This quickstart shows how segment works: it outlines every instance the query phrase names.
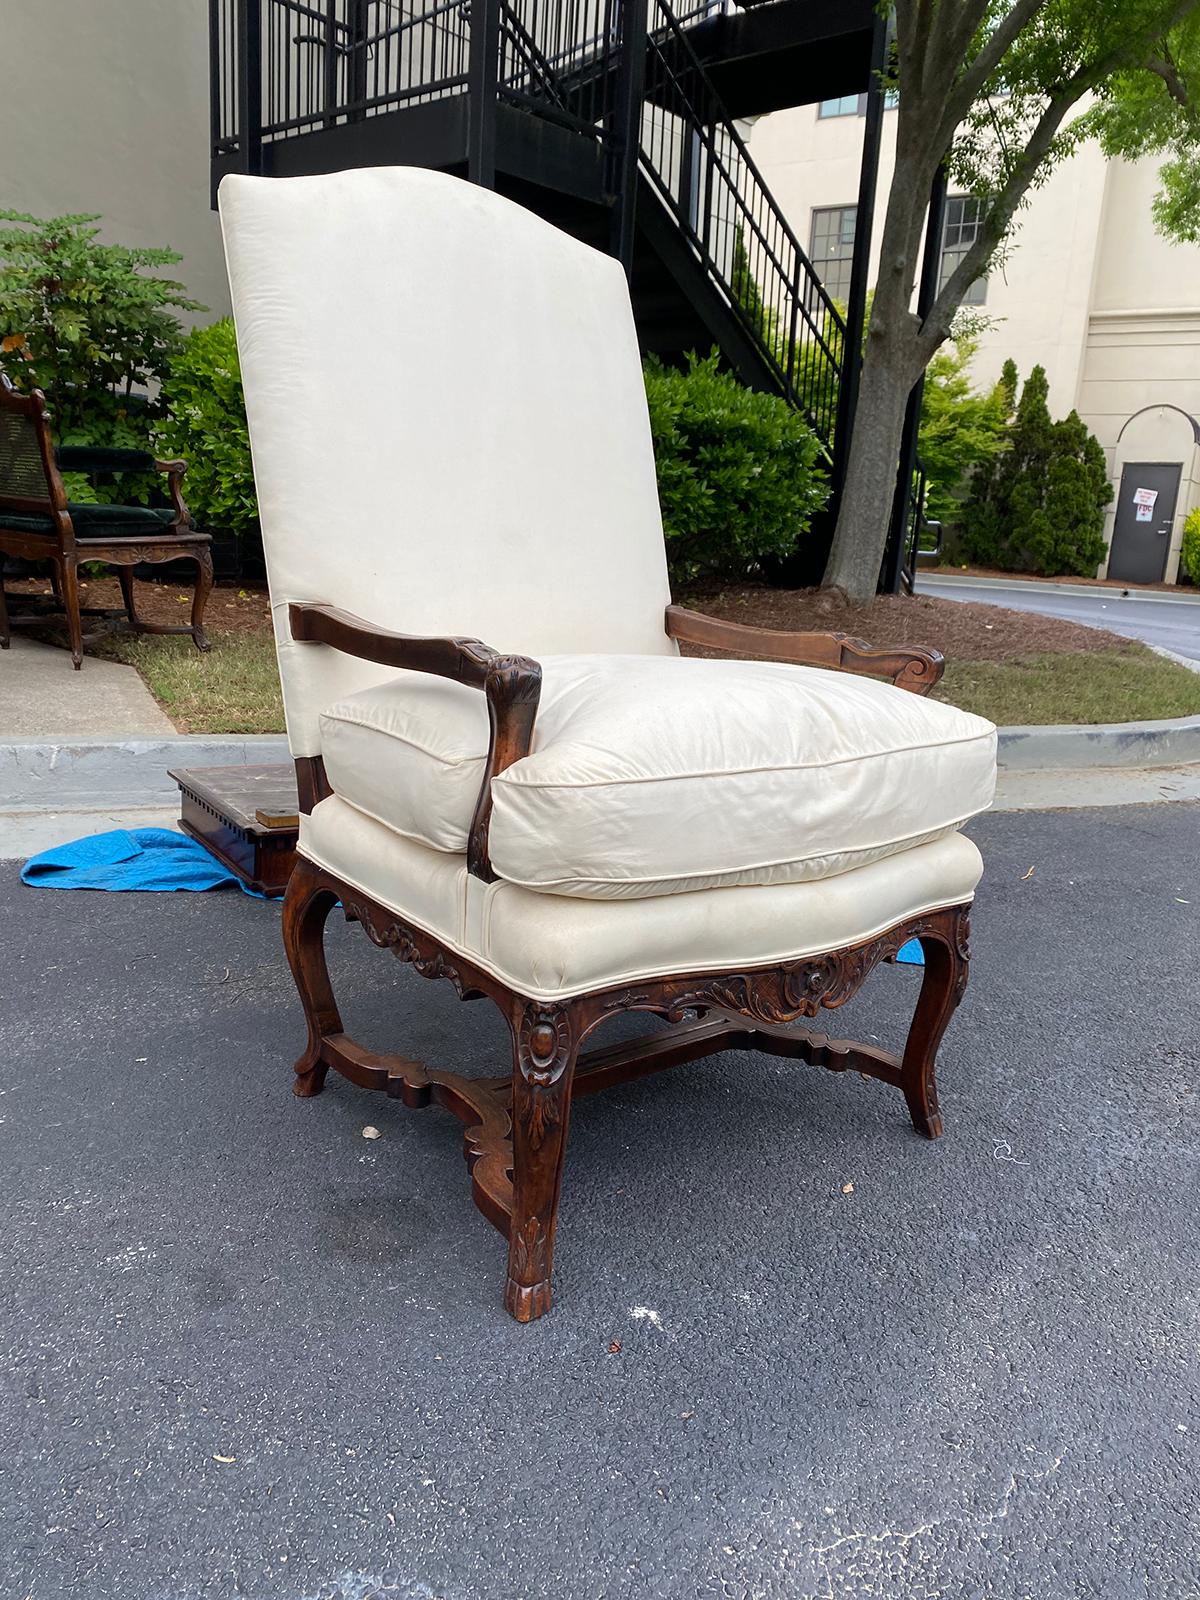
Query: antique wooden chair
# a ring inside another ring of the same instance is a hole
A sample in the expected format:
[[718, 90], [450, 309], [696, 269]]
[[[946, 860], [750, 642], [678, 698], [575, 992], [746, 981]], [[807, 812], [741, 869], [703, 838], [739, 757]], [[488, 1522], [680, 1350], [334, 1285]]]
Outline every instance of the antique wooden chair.
[[[9, 648], [12, 627], [66, 621], [74, 669], [82, 666], [83, 616], [110, 615], [81, 607], [77, 568], [83, 562], [102, 562], [116, 568], [128, 623], [137, 632], [189, 635], [201, 652], [211, 648], [203, 630], [203, 613], [213, 580], [209, 534], [194, 530], [180, 489], [186, 466], [181, 460], [160, 461], [147, 451], [85, 447], [54, 447], [46, 399], [39, 389], [24, 396], [0, 372], [0, 648]], [[141, 563], [162, 563], [183, 557], [194, 561], [197, 571], [190, 624], [181, 626], [152, 623], [137, 616], [131, 567]], [[112, 474], [154, 472], [166, 474], [170, 507], [69, 502], [61, 475], [65, 471]], [[3, 588], [3, 555], [50, 563], [59, 612], [39, 610], [10, 617]]]
[[[294, 1092], [316, 1096], [329, 1069], [416, 1108], [436, 1102], [462, 1119], [475, 1202], [509, 1241], [506, 1308], [524, 1322], [546, 1311], [571, 1098], [722, 1050], [755, 1050], [869, 1075], [901, 1090], [916, 1129], [939, 1134], [934, 1055], [966, 982], [968, 912], [982, 863], [960, 824], [991, 802], [995, 749], [991, 724], [923, 697], [942, 672], [930, 649], [876, 650], [849, 636], [775, 633], [709, 620], [671, 604], [639, 354], [625, 279], [619, 266], [497, 195], [428, 170], [390, 168], [284, 180], [226, 177], [220, 193], [290, 741], [300, 787], [299, 856], [284, 903], [284, 941], [309, 1025]], [[472, 1078], [363, 1048], [344, 1032], [323, 955], [323, 924], [338, 901], [376, 946], [502, 1011], [512, 1035], [511, 1072]], [[873, 968], [913, 938], [925, 953], [924, 981], [903, 1053], [826, 1038], [793, 1025], [850, 999]], [[636, 1041], [582, 1048], [603, 1021], [629, 1011], [655, 1013], [671, 1026]], [[677, 641], [724, 647], [762, 660], [680, 658]]]

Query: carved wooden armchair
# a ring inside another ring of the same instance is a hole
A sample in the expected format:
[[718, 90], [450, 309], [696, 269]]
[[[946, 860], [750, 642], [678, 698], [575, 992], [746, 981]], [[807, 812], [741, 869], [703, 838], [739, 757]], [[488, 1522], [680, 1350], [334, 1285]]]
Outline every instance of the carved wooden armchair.
[[[65, 620], [74, 669], [82, 666], [83, 618], [97, 613], [80, 605], [78, 565], [94, 560], [116, 568], [128, 623], [136, 632], [189, 635], [200, 651], [211, 648], [203, 629], [203, 611], [214, 580], [209, 535], [193, 529], [181, 491], [186, 465], [181, 460], [160, 461], [147, 451], [71, 446], [54, 447], [46, 398], [40, 389], [22, 395], [0, 372], [0, 648], [9, 648], [12, 627]], [[143, 562], [162, 563], [183, 557], [193, 560], [197, 570], [190, 624], [181, 627], [142, 620], [135, 608], [132, 567]], [[69, 502], [61, 472], [85, 473], [165, 473], [170, 507]], [[3, 556], [50, 562], [58, 611], [9, 617], [3, 585]]]
[[[921, 1134], [940, 1133], [933, 1057], [966, 983], [968, 912], [982, 863], [960, 825], [991, 802], [995, 729], [980, 719], [923, 697], [942, 672], [936, 651], [873, 649], [852, 638], [744, 630], [671, 605], [641, 369], [626, 283], [619, 266], [497, 195], [429, 171], [393, 168], [287, 180], [226, 178], [221, 201], [289, 732], [300, 787], [299, 861], [284, 902], [284, 939], [309, 1026], [294, 1090], [317, 1095], [329, 1069], [417, 1108], [436, 1102], [461, 1119], [476, 1204], [509, 1241], [506, 1308], [524, 1322], [546, 1311], [571, 1099], [608, 1085], [725, 1050], [754, 1050], [867, 1074], [899, 1089]], [[323, 923], [339, 901], [377, 947], [500, 1008], [512, 1033], [512, 1071], [470, 1078], [362, 1047], [344, 1033], [323, 955]], [[849, 999], [873, 968], [915, 937], [926, 955], [923, 987], [902, 1053], [827, 1038], [794, 1025]], [[655, 1013], [670, 1025], [636, 1041], [583, 1046], [606, 1019], [628, 1011]], [[680, 658], [681, 639], [758, 655], [762, 660]]]

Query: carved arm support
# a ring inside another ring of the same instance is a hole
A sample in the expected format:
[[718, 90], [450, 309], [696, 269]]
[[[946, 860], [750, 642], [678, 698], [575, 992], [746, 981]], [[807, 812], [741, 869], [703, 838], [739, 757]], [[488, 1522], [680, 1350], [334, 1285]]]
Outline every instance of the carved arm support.
[[469, 835], [467, 858], [469, 872], [487, 882], [496, 880], [487, 855], [493, 778], [530, 752], [541, 685], [540, 664], [523, 656], [501, 654], [475, 639], [454, 637], [426, 638], [383, 630], [346, 612], [326, 605], [293, 603], [289, 607], [290, 630], [294, 641], [324, 644], [348, 654], [386, 666], [429, 673], [482, 690], [486, 699], [490, 728], [489, 751]]
[[708, 617], [676, 605], [666, 608], [665, 623], [667, 635], [679, 641], [710, 648], [726, 650], [761, 659], [789, 662], [887, 678], [898, 687], [924, 696], [941, 678], [946, 663], [939, 651], [919, 646], [903, 646], [890, 649], [875, 648], [851, 635], [791, 632], [759, 628]]
[[182, 494], [182, 481], [187, 469], [185, 461], [181, 459], [163, 460], [156, 459], [153, 464], [156, 471], [167, 475], [167, 493], [175, 513], [175, 524], [186, 530], [191, 526], [191, 516]]

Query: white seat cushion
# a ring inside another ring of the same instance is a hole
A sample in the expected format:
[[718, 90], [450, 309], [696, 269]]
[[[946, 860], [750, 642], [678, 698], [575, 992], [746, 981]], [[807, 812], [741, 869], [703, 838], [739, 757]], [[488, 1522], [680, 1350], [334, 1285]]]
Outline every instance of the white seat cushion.
[[[868, 678], [778, 663], [630, 656], [552, 656], [543, 659], [543, 686], [531, 754], [494, 780], [490, 848], [493, 868], [505, 881], [541, 892], [589, 898], [643, 898], [716, 887], [789, 883], [832, 876], [935, 839], [991, 804], [995, 773], [995, 729], [985, 720]], [[484, 696], [459, 684], [419, 674], [404, 675], [331, 706], [320, 717], [322, 754], [333, 792], [396, 832], [439, 851], [464, 852], [489, 741]]]
[[547, 1001], [667, 974], [738, 970], [821, 954], [868, 940], [898, 923], [941, 907], [971, 901], [983, 867], [974, 842], [960, 832], [821, 882], [720, 889], [634, 901], [588, 900], [536, 893], [501, 881], [488, 884], [468, 874], [463, 857], [415, 844], [334, 796], [300, 819], [300, 850], [311, 860], [460, 953], [522, 995]]

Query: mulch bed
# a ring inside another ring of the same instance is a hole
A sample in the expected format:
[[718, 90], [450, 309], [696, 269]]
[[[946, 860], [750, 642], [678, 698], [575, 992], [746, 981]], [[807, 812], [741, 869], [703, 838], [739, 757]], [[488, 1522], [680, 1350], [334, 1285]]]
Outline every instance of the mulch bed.
[[[266, 586], [235, 582], [215, 586], [207, 604], [204, 622], [208, 632], [259, 630], [271, 623]], [[135, 582], [135, 604], [139, 614], [145, 621], [171, 625], [184, 625], [191, 620], [192, 586], [149, 582]], [[81, 602], [83, 606], [120, 611], [123, 602], [116, 578], [81, 579]], [[36, 579], [8, 579], [4, 589], [10, 599], [24, 595], [51, 597], [49, 581]]]
[[1114, 633], [1060, 619], [981, 603], [960, 602], [924, 596], [881, 596], [868, 608], [854, 607], [837, 594], [813, 589], [785, 590], [756, 585], [734, 585], [716, 589], [695, 589], [679, 598], [681, 604], [724, 620], [779, 630], [847, 633], [879, 646], [919, 644], [938, 649], [950, 661], [1003, 661], [1039, 654], [1130, 650], [1130, 641]]
[[[716, 588], [696, 588], [678, 597], [681, 604], [726, 620], [783, 631], [845, 632], [876, 645], [923, 644], [940, 650], [948, 661], [1002, 661], [1039, 654], [1129, 650], [1130, 641], [1116, 634], [1061, 619], [990, 605], [921, 596], [881, 596], [867, 609], [855, 607], [837, 595], [816, 589], [786, 590], [747, 583]], [[262, 630], [271, 623], [265, 586], [236, 583], [214, 587], [204, 619], [209, 632]], [[190, 617], [191, 588], [141, 581], [135, 586], [138, 611], [147, 621], [181, 624]], [[98, 578], [81, 583], [84, 605], [116, 610], [122, 604], [116, 579]], [[5, 590], [12, 597], [50, 593], [48, 582], [10, 579]], [[686, 654], [711, 654], [685, 646]]]

